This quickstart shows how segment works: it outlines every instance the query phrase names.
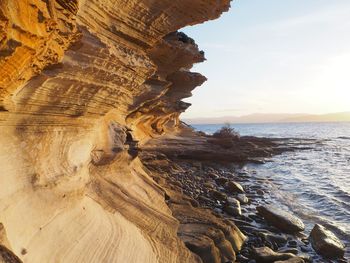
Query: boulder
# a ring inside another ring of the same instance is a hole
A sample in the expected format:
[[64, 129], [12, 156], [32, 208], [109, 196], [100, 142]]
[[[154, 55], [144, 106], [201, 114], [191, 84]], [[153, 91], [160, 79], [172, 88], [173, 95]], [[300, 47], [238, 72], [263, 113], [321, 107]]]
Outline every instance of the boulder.
[[241, 210], [242, 209], [232, 206], [225, 206], [223, 210], [228, 214], [232, 216], [240, 216], [242, 215]]
[[322, 226], [318, 224], [316, 224], [312, 230], [310, 234], [310, 238], [312, 246], [318, 254], [322, 255], [328, 258], [336, 258], [343, 257], [345, 252], [345, 245], [336, 237], [334, 233]]
[[243, 188], [239, 183], [232, 181], [228, 181], [225, 185], [225, 189], [230, 192], [237, 193], [244, 193], [244, 189]]
[[237, 200], [239, 200], [241, 204], [248, 204], [249, 202], [249, 201], [248, 197], [244, 194], [239, 194], [236, 196]]
[[224, 211], [230, 215], [234, 216], [238, 216], [242, 215], [240, 203], [237, 199], [230, 197], [227, 200], [226, 204], [224, 208]]
[[202, 260], [202, 261], [207, 262], [219, 263], [221, 262], [221, 258], [219, 249], [216, 247], [214, 242], [209, 237], [203, 236], [199, 236], [201, 237], [194, 238], [190, 238], [184, 237], [183, 239], [187, 248], [199, 256]]
[[231, 197], [228, 197], [226, 203], [228, 205], [230, 205], [236, 207], [240, 207], [240, 201], [235, 198]]
[[268, 263], [277, 261], [282, 260], [287, 260], [296, 256], [290, 253], [279, 253], [274, 251], [268, 247], [262, 247], [260, 248], [255, 248], [252, 250], [253, 254], [253, 258], [258, 262], [263, 263]]
[[214, 190], [212, 190], [211, 193], [214, 198], [220, 201], [226, 201], [227, 199], [227, 195], [224, 193]]
[[266, 206], [261, 206], [257, 207], [257, 210], [260, 215], [263, 216], [266, 221], [270, 224], [283, 231], [287, 233], [294, 233], [304, 231], [305, 227], [303, 223], [300, 219], [289, 213], [278, 208], [273, 206], [268, 205]]

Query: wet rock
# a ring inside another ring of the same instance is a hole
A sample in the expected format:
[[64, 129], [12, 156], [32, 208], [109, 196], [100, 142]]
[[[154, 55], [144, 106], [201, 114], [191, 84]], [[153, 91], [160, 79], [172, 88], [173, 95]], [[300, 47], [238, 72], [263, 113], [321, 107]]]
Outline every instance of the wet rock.
[[304, 252], [309, 252], [309, 250], [310, 250], [308, 246], [300, 246], [301, 251]]
[[316, 224], [312, 230], [310, 234], [310, 238], [312, 246], [318, 254], [320, 254], [326, 257], [331, 258], [343, 257], [345, 252], [345, 245], [336, 237], [334, 233], [322, 226], [318, 224]]
[[226, 203], [226, 204], [231, 205], [236, 207], [240, 207], [240, 201], [235, 198], [231, 197], [228, 197]]
[[260, 248], [253, 248], [253, 255], [254, 259], [258, 262], [265, 263], [274, 262], [280, 260], [287, 260], [296, 256], [290, 253], [281, 253], [275, 252], [271, 249], [267, 247], [262, 247]]
[[298, 254], [298, 257], [303, 259], [305, 263], [306, 262], [313, 262], [313, 261], [310, 255], [306, 254], [301, 253], [303, 254]]
[[299, 254], [297, 253], [299, 252], [297, 248], [284, 248], [277, 251], [280, 253], [291, 253], [295, 255]]
[[289, 213], [278, 208], [273, 206], [268, 205], [266, 206], [261, 206], [257, 207], [257, 210], [260, 215], [263, 216], [266, 221], [277, 228], [287, 233], [294, 233], [298, 232], [303, 231], [305, 227], [302, 221], [298, 218]]
[[240, 201], [241, 204], [248, 204], [249, 202], [249, 200], [245, 194], [238, 194], [236, 198]]
[[219, 177], [221, 178], [218, 178], [215, 180], [217, 184], [222, 185], [224, 185], [228, 180], [228, 179], [224, 177]]
[[292, 248], [296, 248], [298, 246], [298, 242], [294, 240], [290, 240], [289, 242], [288, 240], [288, 247]]
[[213, 191], [212, 189], [211, 194], [214, 198], [218, 200], [225, 201], [227, 200], [227, 195], [224, 193], [214, 190]]
[[258, 215], [253, 214], [249, 214], [248, 217], [249, 218], [252, 220], [257, 221], [261, 220], [261, 217]]
[[308, 245], [309, 243], [309, 239], [307, 238], [302, 238], [301, 240], [304, 244]]
[[238, 183], [233, 181], [230, 181], [225, 184], [226, 191], [227, 189], [229, 192], [236, 193], [244, 193], [244, 190], [242, 186]]
[[275, 263], [303, 263], [305, 262], [302, 258], [298, 257], [293, 257], [295, 258], [291, 258], [287, 260], [279, 261], [275, 261]]
[[230, 197], [228, 197], [226, 204], [225, 208], [224, 206], [224, 211], [229, 214], [235, 216], [240, 216], [242, 214], [241, 211], [240, 203], [237, 199]]
[[201, 196], [198, 197], [198, 201], [205, 203], [211, 203], [212, 201], [212, 200], [206, 197], [201, 195]]
[[263, 194], [264, 196], [264, 191], [260, 189], [259, 188], [256, 192], [257, 194], [262, 196]]
[[249, 262], [249, 259], [246, 257], [242, 255], [238, 255], [236, 259], [237, 262], [244, 263]]
[[228, 205], [226, 205], [223, 210], [230, 215], [235, 216], [239, 216], [243, 213], [241, 213], [240, 205], [236, 206]]
[[276, 243], [280, 247], [285, 245], [287, 242], [287, 238], [283, 235], [274, 234], [270, 233], [259, 232], [258, 235], [259, 236], [263, 238], [263, 239], [272, 243]]

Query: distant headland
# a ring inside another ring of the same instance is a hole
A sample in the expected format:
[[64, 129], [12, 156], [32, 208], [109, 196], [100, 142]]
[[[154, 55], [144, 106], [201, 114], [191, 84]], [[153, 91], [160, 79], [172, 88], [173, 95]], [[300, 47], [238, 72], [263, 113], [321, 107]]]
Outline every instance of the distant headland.
[[350, 111], [348, 112], [343, 112], [324, 114], [306, 114], [302, 113], [292, 114], [279, 114], [267, 113], [257, 114], [259, 113], [240, 116], [229, 116], [206, 118], [195, 118], [183, 119], [186, 123], [191, 124], [211, 124], [234, 123], [282, 123], [305, 122], [350, 122]]

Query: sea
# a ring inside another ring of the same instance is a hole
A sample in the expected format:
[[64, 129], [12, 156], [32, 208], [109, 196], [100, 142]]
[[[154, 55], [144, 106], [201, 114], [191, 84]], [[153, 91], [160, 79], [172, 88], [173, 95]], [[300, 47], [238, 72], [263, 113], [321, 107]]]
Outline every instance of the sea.
[[[232, 124], [231, 126], [243, 136], [252, 136], [274, 138], [284, 138], [286, 143], [290, 145], [300, 146], [301, 150], [289, 152], [274, 156], [264, 164], [249, 164], [243, 168], [257, 180], [262, 183], [269, 194], [268, 198], [269, 202], [288, 210], [303, 220], [306, 226], [305, 234], [308, 234], [316, 223], [324, 225], [336, 234], [346, 245], [346, 258], [350, 260], [350, 122], [336, 123], [274, 123], [252, 124]], [[195, 129], [210, 134], [220, 129], [223, 125], [212, 124], [208, 125], [203, 124], [199, 125], [192, 125]]]

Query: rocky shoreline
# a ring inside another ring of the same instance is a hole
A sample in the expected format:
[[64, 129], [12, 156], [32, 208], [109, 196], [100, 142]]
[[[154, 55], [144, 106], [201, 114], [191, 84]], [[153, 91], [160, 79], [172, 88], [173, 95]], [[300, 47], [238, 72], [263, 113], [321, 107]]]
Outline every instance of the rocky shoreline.
[[[190, 250], [199, 255], [204, 262], [240, 262], [245, 263], [274, 262], [332, 262], [347, 263], [346, 259], [342, 257], [344, 253], [344, 245], [334, 236], [330, 246], [320, 244], [326, 239], [332, 238], [330, 230], [327, 236], [315, 233], [320, 226], [316, 225], [313, 231], [314, 238], [303, 232], [305, 226], [301, 220], [289, 213], [275, 206], [270, 206], [268, 202], [269, 190], [264, 188], [263, 179], [254, 178], [254, 174], [249, 174], [243, 164], [252, 163], [259, 164], [265, 162], [264, 158], [287, 151], [302, 150], [303, 148], [293, 147], [286, 142], [252, 137], [245, 138], [237, 144], [235, 150], [231, 152], [231, 162], [226, 162], [226, 158], [228, 149], [223, 149], [225, 159], [220, 159], [221, 153], [215, 148], [216, 155], [212, 155], [212, 161], [207, 160], [208, 154], [201, 154], [206, 147], [213, 149], [211, 145], [213, 138], [207, 135], [199, 134], [191, 139], [196, 141], [197, 145], [188, 144], [186, 137], [172, 138], [176, 146], [164, 149], [160, 145], [159, 141], [154, 141], [149, 144], [153, 145], [142, 152], [141, 159], [155, 179], [164, 189], [170, 189], [183, 197], [190, 206], [206, 210], [208, 214], [212, 214], [237, 226], [241, 233], [241, 247], [233, 258], [216, 256], [214, 254], [200, 252], [205, 249], [191, 249], [191, 243], [186, 243], [186, 239], [183, 239]], [[234, 154], [243, 148], [245, 153], [251, 156], [243, 161]], [[170, 207], [178, 201], [168, 197], [167, 203]], [[199, 147], [197, 136], [206, 138]], [[158, 146], [158, 152], [152, 151], [154, 145]], [[176, 149], [181, 148], [181, 154], [176, 154]], [[178, 220], [176, 209], [172, 211]], [[182, 236], [180, 225], [179, 236]], [[325, 258], [316, 253], [324, 254]], [[186, 140], [186, 144], [180, 141]]]
[[[303, 238], [284, 236], [267, 225], [261, 216], [256, 213], [256, 206], [262, 205], [267, 193], [258, 181], [250, 180], [250, 176], [230, 167], [228, 163], [262, 163], [275, 154], [300, 149], [278, 140], [242, 136], [239, 140], [227, 140], [195, 133], [180, 121], [180, 116], [190, 105], [184, 99], [192, 96], [192, 90], [206, 82], [206, 77], [190, 70], [194, 64], [205, 61], [205, 54], [193, 39], [178, 31], [182, 28], [216, 19], [230, 9], [231, 0], [165, 0], [159, 1], [127, 0], [95, 0], [85, 1], [71, 0], [41, 1], [6, 0], [0, 2], [0, 155], [1, 174], [0, 195], [0, 262], [95, 262], [189, 263], [196, 262], [243, 262], [266, 253], [273, 254], [269, 249], [253, 251], [253, 246], [270, 247], [275, 251], [288, 248], [282, 258], [291, 257], [290, 252], [300, 252]], [[319, 227], [314, 235], [329, 235]], [[319, 242], [319, 251], [330, 244]], [[274, 241], [270, 238], [277, 235], [283, 236]]]

